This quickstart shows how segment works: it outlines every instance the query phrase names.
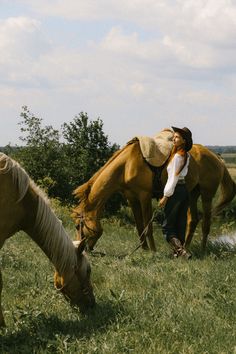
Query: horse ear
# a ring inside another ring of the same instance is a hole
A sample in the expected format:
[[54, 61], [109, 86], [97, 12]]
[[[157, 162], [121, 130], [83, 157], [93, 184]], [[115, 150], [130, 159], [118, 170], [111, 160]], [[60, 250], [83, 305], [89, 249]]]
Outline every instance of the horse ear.
[[86, 244], [86, 239], [84, 238], [81, 240], [79, 240], [73, 241], [74, 246], [77, 248], [77, 252], [78, 254], [82, 254], [83, 250], [84, 251]]

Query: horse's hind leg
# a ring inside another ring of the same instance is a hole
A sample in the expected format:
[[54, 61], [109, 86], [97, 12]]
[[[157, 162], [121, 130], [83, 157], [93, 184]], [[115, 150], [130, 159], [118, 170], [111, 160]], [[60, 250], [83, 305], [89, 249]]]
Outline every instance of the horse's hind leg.
[[199, 187], [197, 187], [191, 192], [190, 197], [190, 206], [188, 211], [187, 226], [185, 241], [185, 246], [187, 247], [189, 246], [191, 242], [198, 223], [199, 221], [198, 211], [197, 204], [198, 199], [200, 195], [200, 192]]
[[6, 326], [5, 325], [5, 323], [2, 310], [1, 301], [1, 296], [3, 284], [2, 279], [1, 269], [0, 271], [0, 327]]
[[208, 198], [208, 199], [202, 197], [203, 219], [202, 217], [202, 251], [205, 252], [206, 248], [207, 239], [210, 232], [211, 221], [212, 203], [212, 198]]

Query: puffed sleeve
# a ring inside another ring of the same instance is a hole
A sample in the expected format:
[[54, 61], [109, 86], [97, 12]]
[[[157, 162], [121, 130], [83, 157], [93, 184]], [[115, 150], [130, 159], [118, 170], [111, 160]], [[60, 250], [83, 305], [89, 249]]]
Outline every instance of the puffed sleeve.
[[179, 170], [184, 162], [184, 158], [180, 155], [177, 153], [176, 153], [169, 165], [168, 168], [168, 177], [167, 182], [164, 189], [164, 196], [169, 197], [172, 195], [173, 195], [175, 188], [179, 178], [179, 175], [176, 175]]

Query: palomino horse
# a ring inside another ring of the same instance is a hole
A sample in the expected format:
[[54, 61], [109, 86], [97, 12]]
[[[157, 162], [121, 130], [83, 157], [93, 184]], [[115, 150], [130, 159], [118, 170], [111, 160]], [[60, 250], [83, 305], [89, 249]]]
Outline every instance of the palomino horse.
[[[21, 230], [25, 231], [38, 245], [43, 251], [55, 267], [56, 271], [54, 277], [55, 287], [62, 292], [67, 299], [73, 304], [78, 305], [83, 312], [88, 307], [92, 307], [95, 303], [92, 286], [90, 280], [90, 265], [83, 251], [84, 247], [84, 242], [75, 241], [75, 245], [70, 239], [63, 227], [61, 222], [52, 211], [45, 196], [29, 177], [21, 166], [16, 162], [4, 154], [0, 152], [0, 249], [3, 245], [5, 240]], [[4, 326], [5, 323], [1, 306], [2, 278], [0, 271], [0, 326]]]
[[[143, 158], [138, 140], [133, 140], [120, 150], [115, 153], [102, 168], [95, 173], [87, 182], [80, 186], [74, 191], [75, 197], [79, 199], [79, 204], [74, 210], [73, 214], [78, 232], [77, 235], [78, 239], [86, 236], [88, 248], [92, 249], [102, 233], [102, 229], [100, 221], [102, 209], [106, 201], [113, 193], [118, 191], [122, 192], [127, 199], [132, 209], [140, 239], [143, 249], [148, 249], [146, 238], [148, 239], [151, 250], [156, 251], [151, 221], [152, 217], [153, 172]], [[210, 229], [212, 209], [212, 201], [219, 186], [221, 186], [221, 198], [218, 204], [214, 210], [216, 214], [231, 201], [235, 195], [236, 191], [235, 184], [228, 172], [223, 161], [216, 155], [206, 148], [201, 145], [194, 145], [190, 152], [191, 156], [189, 167], [189, 171], [186, 180], [187, 186], [190, 192], [190, 206], [188, 214], [188, 222], [186, 236], [187, 247], [190, 243], [199, 220], [197, 205], [198, 199], [201, 195], [203, 213], [202, 218], [202, 249], [205, 250], [207, 239]], [[162, 185], [165, 184], [167, 178], [166, 169], [164, 168], [161, 175]], [[144, 228], [146, 231], [146, 236], [144, 236]]]

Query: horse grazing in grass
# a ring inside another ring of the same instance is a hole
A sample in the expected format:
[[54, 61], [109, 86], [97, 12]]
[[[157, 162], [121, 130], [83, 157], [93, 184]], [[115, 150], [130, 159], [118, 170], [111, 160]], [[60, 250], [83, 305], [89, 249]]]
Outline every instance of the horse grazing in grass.
[[[135, 220], [140, 240], [144, 249], [149, 249], [146, 238], [152, 251], [157, 251], [153, 237], [152, 223], [150, 221], [152, 217], [152, 202], [154, 173], [143, 158], [138, 139], [132, 141], [114, 154], [103, 167], [99, 170], [85, 183], [77, 188], [74, 192], [75, 197], [79, 199], [79, 204], [74, 210], [72, 215], [75, 220], [78, 240], [86, 236], [88, 248], [92, 250], [95, 244], [102, 233], [102, 229], [100, 220], [103, 207], [108, 198], [114, 193], [118, 191], [122, 192], [127, 199], [132, 210]], [[235, 184], [230, 175], [223, 161], [215, 154], [201, 145], [194, 145], [190, 152], [191, 155], [188, 174], [186, 178], [186, 182], [190, 195], [190, 207], [188, 213], [188, 221], [186, 235], [186, 246], [189, 246], [199, 220], [199, 215], [197, 205], [198, 199], [201, 195], [203, 213], [202, 214], [202, 249], [205, 250], [207, 239], [210, 229], [212, 210], [212, 201], [219, 186], [221, 186], [221, 198], [213, 212], [217, 213], [229, 203], [235, 195], [236, 191]], [[162, 187], [165, 185], [167, 177], [166, 168], [164, 168], [161, 174]], [[146, 227], [146, 237], [143, 231]]]
[[[75, 245], [70, 239], [63, 227], [61, 222], [52, 211], [45, 196], [29, 177], [22, 167], [18, 163], [2, 153], [0, 153], [0, 249], [6, 240], [18, 231], [23, 230], [35, 241], [54, 265], [56, 270], [54, 276], [55, 287], [62, 292], [67, 299], [73, 304], [78, 305], [83, 312], [87, 307], [92, 307], [95, 303], [92, 286], [90, 280], [90, 265], [83, 251], [85, 246], [84, 242], [75, 241]], [[0, 271], [0, 327], [5, 325], [1, 304], [2, 277]]]

